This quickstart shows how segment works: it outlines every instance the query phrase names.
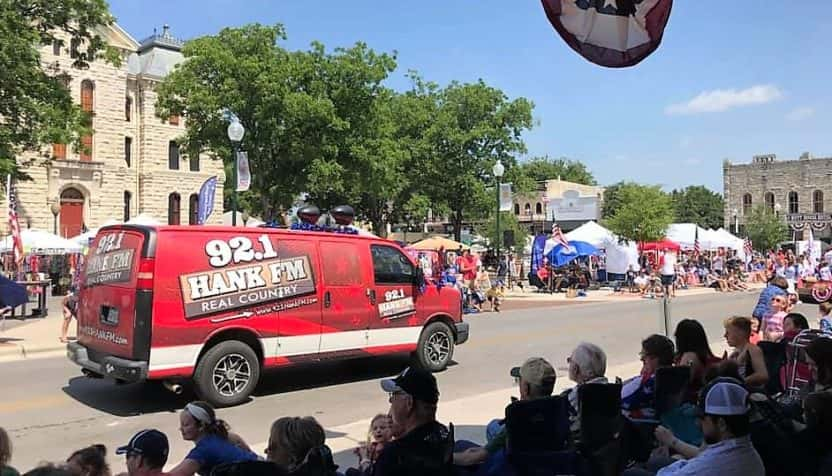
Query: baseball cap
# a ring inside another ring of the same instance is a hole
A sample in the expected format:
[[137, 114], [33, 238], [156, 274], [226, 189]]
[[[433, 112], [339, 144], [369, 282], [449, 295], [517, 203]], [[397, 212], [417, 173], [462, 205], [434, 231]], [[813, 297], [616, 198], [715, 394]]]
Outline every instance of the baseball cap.
[[130, 440], [127, 445], [120, 447], [116, 450], [116, 454], [120, 455], [130, 453], [135, 453], [152, 458], [163, 463], [167, 461], [169, 450], [168, 440], [165, 434], [155, 429], [146, 429], [134, 435]]
[[398, 392], [403, 392], [411, 395], [414, 399], [433, 404], [437, 404], [439, 397], [439, 392], [436, 380], [432, 373], [422, 369], [408, 367], [396, 377], [392, 379], [382, 379], [381, 386], [383, 390], [389, 393]]
[[511, 377], [520, 378], [527, 382], [538, 386], [549, 385], [554, 385], [556, 378], [556, 374], [554, 369], [550, 363], [544, 359], [539, 357], [533, 357], [528, 359], [519, 367], [513, 367], [510, 372]]
[[748, 401], [749, 393], [742, 385], [732, 379], [721, 379], [708, 386], [703, 396], [700, 401], [700, 409], [702, 413], [710, 415], [721, 416], [733, 416], [746, 415], [749, 411], [749, 405]]

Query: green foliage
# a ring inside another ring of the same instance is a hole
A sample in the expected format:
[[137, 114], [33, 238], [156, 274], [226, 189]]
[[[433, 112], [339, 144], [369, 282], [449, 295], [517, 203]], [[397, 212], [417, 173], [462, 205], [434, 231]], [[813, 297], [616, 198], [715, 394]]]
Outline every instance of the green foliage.
[[597, 182], [589, 169], [583, 163], [565, 158], [554, 159], [547, 156], [543, 157], [535, 157], [528, 161], [522, 163], [520, 167], [526, 175], [536, 182], [559, 178], [562, 180], [587, 185], [597, 185]]
[[482, 230], [475, 231], [488, 239], [492, 249], [498, 241], [501, 246], [501, 250], [504, 250], [503, 246], [503, 234], [505, 230], [510, 230], [514, 231], [514, 245], [511, 250], [516, 253], [522, 253], [528, 236], [528, 229], [520, 224], [516, 216], [511, 212], [500, 212], [500, 222], [499, 233], [497, 233], [496, 222], [496, 208], [489, 217]]
[[615, 215], [621, 205], [621, 195], [620, 193], [623, 188], [638, 185], [633, 182], [622, 181], [605, 187], [603, 198], [602, 215], [602, 219], [610, 219]]
[[752, 241], [755, 250], [764, 252], [770, 250], [776, 249], [780, 242], [787, 238], [788, 228], [783, 219], [763, 205], [758, 205], [752, 209], [751, 215], [747, 217], [745, 227], [747, 235]]
[[16, 157], [24, 151], [36, 151], [50, 143], [79, 143], [79, 137], [89, 131], [89, 118], [82, 114], [63, 82], [66, 72], [60, 70], [54, 65], [42, 65], [38, 48], [42, 45], [51, 45], [60, 31], [81, 42], [74, 68], [83, 69], [92, 61], [101, 57], [112, 63], [119, 64], [119, 53], [107, 45], [97, 32], [98, 28], [112, 23], [113, 19], [109, 13], [105, 0], [0, 0], [0, 118], [0, 173], [19, 173]]
[[679, 223], [695, 223], [706, 228], [718, 229], [723, 226], [724, 201], [721, 195], [712, 191], [702, 185], [687, 187], [681, 190], [672, 190], [671, 196], [675, 213], [675, 220]]
[[673, 213], [672, 202], [668, 194], [664, 193], [659, 186], [650, 186], [626, 183], [617, 187], [615, 213], [612, 217], [605, 220], [605, 226], [622, 238], [639, 242], [648, 242], [662, 239], [673, 219]]

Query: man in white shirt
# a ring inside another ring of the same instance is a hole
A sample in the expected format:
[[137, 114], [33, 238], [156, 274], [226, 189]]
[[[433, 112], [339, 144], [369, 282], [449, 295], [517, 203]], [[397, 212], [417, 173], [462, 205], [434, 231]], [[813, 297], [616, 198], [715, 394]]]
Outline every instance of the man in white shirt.
[[660, 265], [661, 281], [665, 292], [665, 296], [671, 297], [675, 297], [675, 288], [674, 284], [675, 280], [676, 254], [672, 251], [665, 251], [660, 260]]

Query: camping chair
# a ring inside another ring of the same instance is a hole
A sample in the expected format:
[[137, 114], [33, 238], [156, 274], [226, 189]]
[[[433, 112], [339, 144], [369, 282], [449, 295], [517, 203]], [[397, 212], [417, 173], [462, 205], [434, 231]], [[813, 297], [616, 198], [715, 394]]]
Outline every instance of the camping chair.
[[554, 396], [545, 398], [525, 401], [517, 401], [506, 407], [506, 423], [507, 439], [506, 454], [509, 465], [517, 476], [544, 476], [578, 474], [578, 453], [568, 448], [570, 430], [569, 415], [569, 403], [566, 397]]
[[594, 383], [581, 385], [578, 389], [578, 398], [580, 402], [580, 441], [578, 447], [582, 457], [584, 472], [594, 476], [617, 476], [623, 471], [626, 461], [623, 452], [622, 430], [623, 418], [621, 414], [621, 381], [611, 384]]

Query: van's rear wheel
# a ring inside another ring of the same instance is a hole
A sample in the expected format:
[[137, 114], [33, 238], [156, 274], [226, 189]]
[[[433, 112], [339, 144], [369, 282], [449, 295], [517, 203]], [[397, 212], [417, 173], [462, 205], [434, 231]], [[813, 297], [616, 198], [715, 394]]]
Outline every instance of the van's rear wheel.
[[223, 407], [236, 405], [245, 402], [256, 387], [259, 380], [260, 370], [258, 358], [252, 349], [245, 343], [238, 341], [231, 340], [222, 342], [208, 350], [202, 357], [197, 365], [194, 377], [195, 391], [198, 397], [216, 407]]
[[437, 372], [445, 369], [449, 363], [453, 356], [454, 348], [454, 335], [449, 326], [442, 322], [434, 322], [426, 326], [422, 332], [418, 342], [416, 353], [416, 362], [421, 368], [433, 372]]

